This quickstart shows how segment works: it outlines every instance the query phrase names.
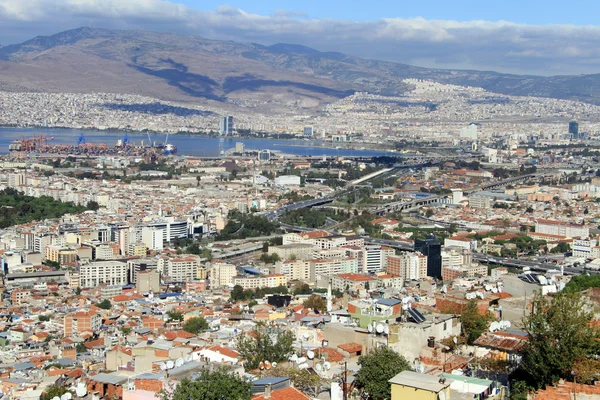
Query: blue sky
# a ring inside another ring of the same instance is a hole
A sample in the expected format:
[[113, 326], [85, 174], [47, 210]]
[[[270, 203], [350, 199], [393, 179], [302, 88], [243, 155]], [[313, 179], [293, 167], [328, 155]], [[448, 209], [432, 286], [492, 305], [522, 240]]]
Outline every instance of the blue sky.
[[600, 2], [589, 0], [560, 1], [556, 0], [442, 0], [408, 1], [404, 0], [370, 1], [315, 0], [293, 1], [255, 0], [222, 1], [214, 0], [185, 0], [177, 2], [199, 10], [213, 10], [219, 6], [226, 5], [262, 15], [270, 15], [282, 9], [304, 13], [311, 18], [325, 18], [364, 21], [398, 17], [405, 18], [422, 17], [428, 19], [449, 19], [459, 21], [480, 20], [495, 21], [504, 20], [518, 23], [543, 25], [554, 24], [593, 25], [598, 23], [598, 12], [600, 12]]
[[585, 0], [560, 1], [556, 0], [467, 0], [355, 1], [325, 0], [283, 1], [247, 0], [122, 0], [0, 0], [0, 45], [19, 43], [40, 35], [49, 35], [83, 26], [111, 29], [139, 29], [192, 35], [212, 39], [251, 42], [267, 45], [278, 43], [301, 44], [322, 51], [336, 51], [359, 57], [383, 60], [433, 68], [468, 69], [539, 75], [564, 75], [600, 73], [600, 27], [598, 18], [600, 2]]

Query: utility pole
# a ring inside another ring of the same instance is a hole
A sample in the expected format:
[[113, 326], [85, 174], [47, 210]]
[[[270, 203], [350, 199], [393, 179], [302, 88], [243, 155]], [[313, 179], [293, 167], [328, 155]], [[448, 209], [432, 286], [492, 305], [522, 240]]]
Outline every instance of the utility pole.
[[347, 400], [348, 399], [347, 386], [347, 363], [348, 362], [344, 361], [344, 368], [342, 384], [343, 396], [343, 400]]

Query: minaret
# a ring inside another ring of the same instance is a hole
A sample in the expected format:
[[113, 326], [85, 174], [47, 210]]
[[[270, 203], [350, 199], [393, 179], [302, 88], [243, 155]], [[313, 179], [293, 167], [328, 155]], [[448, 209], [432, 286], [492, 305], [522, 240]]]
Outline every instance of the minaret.
[[327, 312], [330, 313], [331, 313], [332, 309], [332, 292], [331, 281], [329, 281], [327, 293]]

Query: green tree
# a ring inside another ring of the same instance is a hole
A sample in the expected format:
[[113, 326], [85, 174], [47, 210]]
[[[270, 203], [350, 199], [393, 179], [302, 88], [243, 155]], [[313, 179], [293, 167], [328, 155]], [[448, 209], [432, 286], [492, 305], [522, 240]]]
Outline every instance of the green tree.
[[44, 391], [40, 397], [41, 400], [50, 400], [54, 398], [54, 397], [58, 397], [60, 398], [61, 396], [69, 391], [63, 386], [51, 385], [53, 386], [50, 386]]
[[100, 207], [99, 203], [95, 201], [89, 201], [86, 206], [86, 207], [88, 210], [97, 211]]
[[193, 317], [184, 322], [182, 329], [189, 333], [196, 334], [209, 328], [209, 326], [207, 322], [204, 318], [200, 317]]
[[524, 328], [528, 332], [528, 337], [521, 366], [526, 376], [527, 383], [534, 388], [542, 388], [555, 382], [560, 378], [570, 378], [576, 360], [590, 358], [597, 354], [599, 334], [598, 330], [590, 324], [593, 317], [593, 313], [580, 293], [569, 293], [561, 292], [550, 299], [537, 292], [532, 301], [533, 312], [523, 320]]
[[293, 294], [296, 295], [302, 295], [311, 294], [311, 290], [309, 285], [305, 283], [300, 282], [296, 284], [295, 283], [293, 290]]
[[434, 214], [434, 213], [433, 209], [429, 208], [430, 209], [427, 209], [425, 214], [427, 218], [431, 218]]
[[78, 286], [75, 290], [75, 294], [78, 296], [81, 295], [81, 288], [79, 287]]
[[470, 301], [462, 311], [461, 316], [462, 333], [469, 345], [472, 345], [477, 338], [488, 328], [488, 325], [491, 320], [490, 314], [482, 315], [478, 312], [476, 301]]
[[212, 371], [205, 369], [201, 370], [197, 379], [191, 380], [185, 377], [171, 394], [164, 390], [159, 393], [160, 400], [188, 400], [192, 399], [197, 400], [250, 400], [252, 396], [251, 385], [236, 374], [230, 372], [224, 368]]
[[323, 297], [316, 295], [314, 295], [305, 300], [303, 304], [306, 308], [313, 310], [319, 310], [317, 311], [322, 312], [326, 311], [327, 302], [326, 301]]
[[356, 377], [355, 382], [356, 386], [366, 394], [368, 399], [377, 400], [382, 400], [389, 399], [391, 395], [391, 386], [388, 381], [400, 372], [411, 369], [408, 361], [401, 355], [386, 346], [383, 346], [370, 352], [368, 355], [360, 356], [358, 362], [360, 369]]
[[240, 285], [235, 285], [230, 294], [232, 302], [233, 301], [234, 302], [246, 300], [246, 299], [243, 287]]
[[253, 333], [253, 335], [239, 335], [236, 344], [236, 348], [241, 356], [246, 360], [246, 369], [254, 369], [258, 367], [260, 362], [267, 360], [271, 362], [279, 362], [287, 360], [290, 355], [294, 352], [293, 344], [295, 340], [295, 334], [288, 330], [280, 330], [273, 332], [263, 326], [259, 326]]
[[112, 308], [112, 304], [109, 299], [105, 299], [98, 303], [97, 302], [96, 306], [102, 309], [109, 310]]
[[169, 319], [169, 321], [182, 321], [183, 319], [183, 314], [173, 309], [172, 309], [166, 312]]

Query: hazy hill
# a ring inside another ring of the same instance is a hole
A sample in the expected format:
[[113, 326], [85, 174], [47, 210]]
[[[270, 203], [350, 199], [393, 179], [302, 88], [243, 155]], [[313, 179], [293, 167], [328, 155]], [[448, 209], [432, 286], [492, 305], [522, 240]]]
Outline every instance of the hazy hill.
[[336, 52], [322, 52], [303, 46], [283, 43], [267, 46], [257, 44], [210, 40], [198, 37], [142, 31], [124, 31], [81, 28], [46, 37], [37, 37], [23, 43], [0, 47], [0, 89], [63, 92], [87, 92], [98, 91], [142, 94], [167, 100], [235, 102], [241, 100], [272, 105], [274, 112], [279, 105], [292, 103], [296, 106], [311, 108], [359, 90], [385, 94], [400, 94], [406, 89], [402, 78], [419, 78], [460, 85], [479, 86], [491, 91], [506, 94], [551, 97], [600, 103], [600, 75], [542, 77], [504, 74], [494, 72], [430, 69], [397, 63], [363, 59]]

